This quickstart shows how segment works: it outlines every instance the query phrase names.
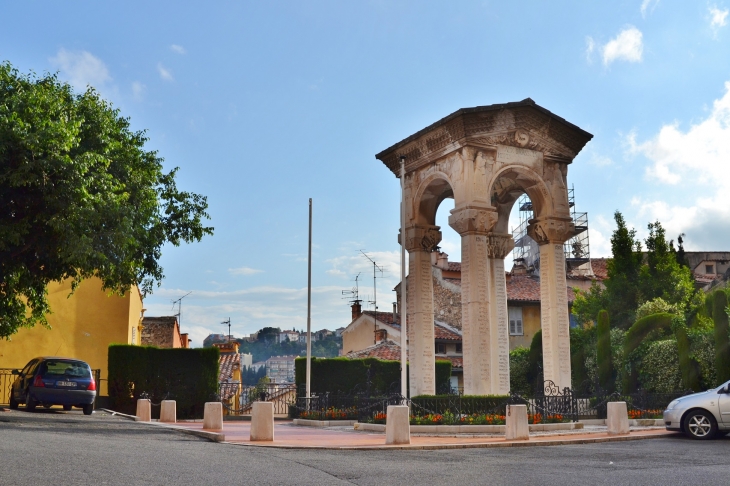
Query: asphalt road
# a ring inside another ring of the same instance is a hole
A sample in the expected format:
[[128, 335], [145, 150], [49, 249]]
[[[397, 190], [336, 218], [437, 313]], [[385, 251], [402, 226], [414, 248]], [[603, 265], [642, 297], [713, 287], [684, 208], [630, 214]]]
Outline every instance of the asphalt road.
[[674, 438], [569, 446], [423, 451], [341, 451], [264, 449], [208, 442], [204, 439], [99, 413], [87, 417], [76, 411], [67, 413], [42, 411], [32, 414], [22, 411], [0, 412], [0, 485], [222, 485], [294, 485], [477, 484], [500, 485], [713, 485], [730, 484], [730, 437], [707, 442], [692, 441], [681, 436]]

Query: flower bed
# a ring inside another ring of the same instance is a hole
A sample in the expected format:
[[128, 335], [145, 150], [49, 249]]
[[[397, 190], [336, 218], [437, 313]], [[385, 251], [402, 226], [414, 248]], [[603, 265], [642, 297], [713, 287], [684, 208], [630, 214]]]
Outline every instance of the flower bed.
[[355, 407], [340, 409], [331, 406], [330, 408], [321, 410], [305, 410], [300, 412], [299, 418], [310, 420], [354, 420], [358, 418], [358, 413]]
[[663, 419], [663, 411], [657, 409], [649, 410], [645, 410], [630, 409], [628, 412], [628, 419]]
[[[447, 411], [442, 414], [415, 414], [410, 416], [410, 425], [505, 425], [505, 415], [501, 414], [487, 413], [476, 413], [468, 415], [462, 414], [459, 416]], [[545, 418], [539, 414], [528, 414], [528, 424], [553, 423], [562, 423], [571, 422], [561, 414], [549, 415]], [[387, 413], [379, 412], [373, 416], [369, 423], [386, 424]]]

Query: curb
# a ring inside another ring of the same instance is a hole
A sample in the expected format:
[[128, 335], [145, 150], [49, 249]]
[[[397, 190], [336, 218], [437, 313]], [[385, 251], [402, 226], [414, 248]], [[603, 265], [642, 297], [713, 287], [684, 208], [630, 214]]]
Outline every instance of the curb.
[[181, 432], [185, 434], [192, 435], [207, 439], [216, 442], [225, 442], [225, 435], [221, 433], [190, 429], [166, 423], [161, 423], [157, 421], [139, 421], [137, 416], [122, 413], [107, 409], [98, 409], [115, 416], [119, 416], [129, 420], [135, 421], [143, 424], [147, 424]]
[[586, 444], [612, 442], [619, 442], [665, 438], [680, 435], [678, 432], [666, 432], [661, 434], [591, 438], [531, 441], [496, 442], [488, 443], [450, 444], [411, 445], [389, 446], [384, 445], [372, 446], [345, 446], [339, 447], [317, 446], [282, 445], [267, 445], [251, 443], [229, 442], [229, 444], [247, 447], [290, 449], [303, 450], [307, 449], [330, 450], [368, 450], [372, 451], [385, 450], [438, 450], [480, 448], [525, 447], [533, 447]]

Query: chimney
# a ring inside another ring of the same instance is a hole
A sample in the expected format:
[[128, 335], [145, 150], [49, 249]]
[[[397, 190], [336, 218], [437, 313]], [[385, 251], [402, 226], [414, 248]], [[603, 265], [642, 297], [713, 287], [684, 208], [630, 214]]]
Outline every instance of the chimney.
[[383, 329], [377, 329], [379, 330], [375, 330], [375, 344], [379, 344], [387, 339], [387, 330]]
[[362, 301], [358, 300], [355, 300], [351, 308], [352, 308], [352, 319], [353, 321], [361, 315], [362, 315], [362, 308], [360, 302]]
[[397, 322], [398, 321], [397, 318], [398, 313], [397, 302], [393, 302], [393, 322]]
[[444, 270], [448, 270], [448, 254], [447, 254], [443, 252], [439, 252], [438, 255], [437, 265], [436, 266]]

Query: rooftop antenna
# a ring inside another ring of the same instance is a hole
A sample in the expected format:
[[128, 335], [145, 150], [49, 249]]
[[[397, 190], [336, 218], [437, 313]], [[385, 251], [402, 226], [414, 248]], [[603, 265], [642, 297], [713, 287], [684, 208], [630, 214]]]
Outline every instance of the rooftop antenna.
[[222, 322], [221, 324], [223, 325], [227, 325], [228, 327], [228, 341], [230, 344], [231, 340], [231, 323], [230, 316], [227, 320]]
[[355, 304], [361, 302], [359, 298], [359, 277], [361, 273], [358, 273], [355, 278], [355, 286], [348, 290], [342, 290], [342, 295], [349, 299], [349, 304]]
[[378, 265], [373, 259], [362, 250], [359, 251], [373, 264], [373, 285], [374, 295], [373, 300], [368, 302], [374, 305], [374, 311], [376, 314], [378, 309], [377, 304], [376, 281], [376, 277], [377, 279], [376, 273], [379, 271], [381, 274], [381, 279], [384, 271], [382, 267]]
[[188, 293], [176, 300], [173, 300], [172, 303], [173, 304], [172, 309], [174, 310], [176, 303], [178, 306], [178, 313], [173, 315], [178, 318], [178, 326], [181, 326], [182, 322], [181, 321], [181, 315], [182, 317], [181, 308], [182, 300], [186, 297], [192, 293], [192, 291], [188, 292]]

